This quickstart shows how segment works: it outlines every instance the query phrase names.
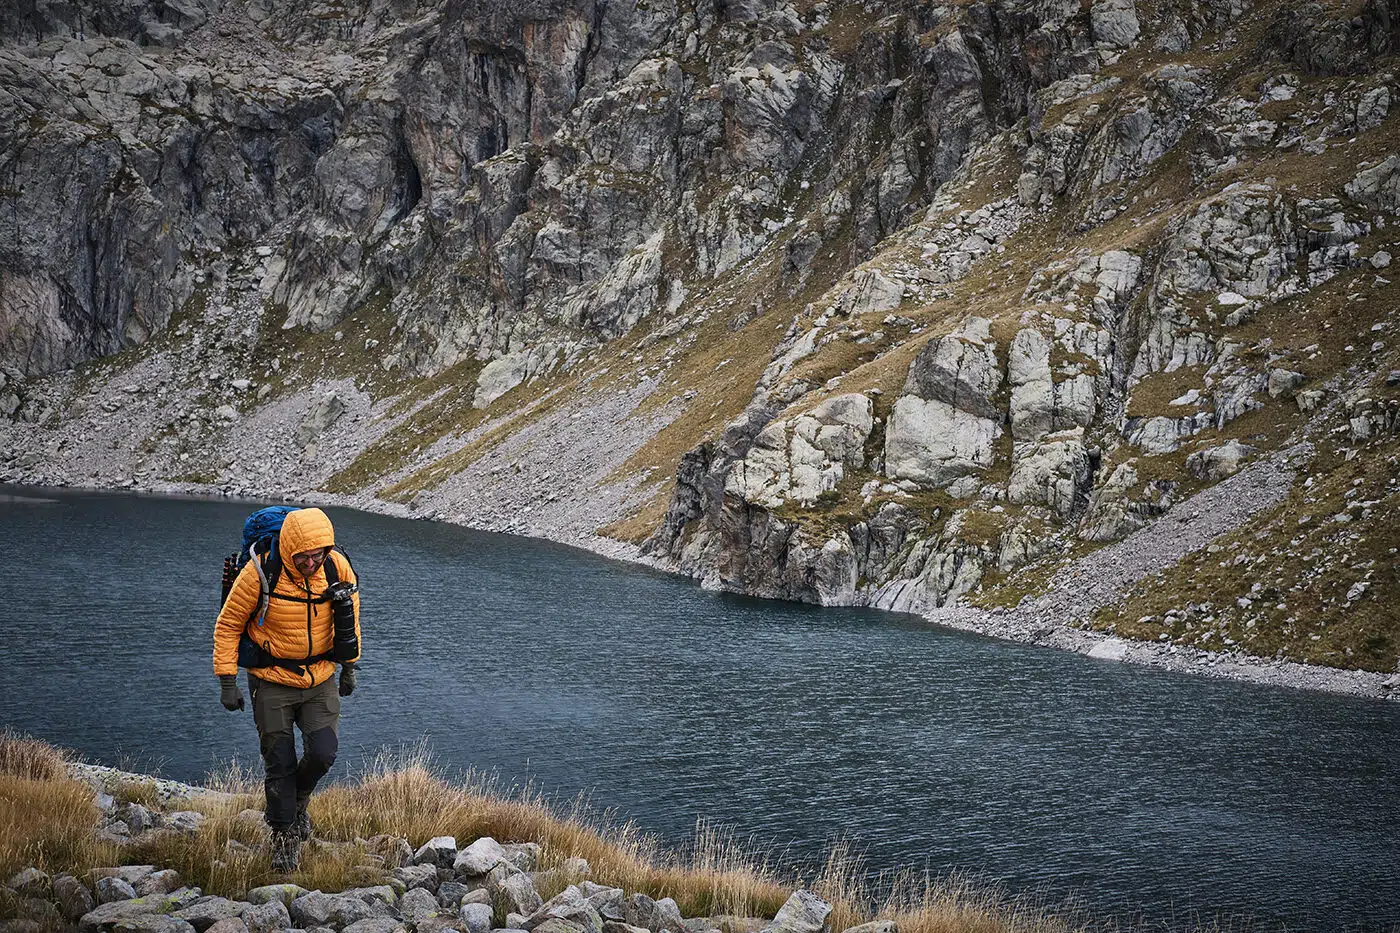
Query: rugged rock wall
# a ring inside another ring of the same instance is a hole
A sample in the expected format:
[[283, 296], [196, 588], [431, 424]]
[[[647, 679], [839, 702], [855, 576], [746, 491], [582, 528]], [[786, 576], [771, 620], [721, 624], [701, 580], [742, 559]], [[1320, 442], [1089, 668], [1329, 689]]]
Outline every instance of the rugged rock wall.
[[[1088, 4], [1015, 0], [961, 5], [563, 0], [513, 6], [464, 0], [328, 3], [125, 2], [10, 5], [0, 18], [0, 403], [10, 478], [144, 485], [194, 480], [232, 490], [348, 493], [476, 524], [573, 538], [601, 527], [712, 586], [784, 598], [926, 610], [972, 595], [1014, 601], [1068, 559], [1133, 532], [1267, 450], [1308, 437], [1339, 462], [1394, 457], [1397, 301], [1387, 277], [1400, 198], [1395, 69], [1400, 8], [1372, 0], [1346, 11], [1287, 0]], [[1400, 648], [1385, 636], [1363, 663], [1389, 667]], [[1367, 600], [1400, 589], [1370, 573]]]

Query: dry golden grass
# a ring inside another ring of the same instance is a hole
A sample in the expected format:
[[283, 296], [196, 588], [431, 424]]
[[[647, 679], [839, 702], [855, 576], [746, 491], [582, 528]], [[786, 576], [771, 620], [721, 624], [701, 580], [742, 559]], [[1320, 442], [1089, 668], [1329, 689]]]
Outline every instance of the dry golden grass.
[[[677, 855], [663, 851], [654, 837], [641, 833], [634, 824], [608, 825], [594, 818], [582, 800], [567, 808], [555, 808], [530, 788], [503, 793], [490, 780], [470, 771], [455, 783], [442, 778], [421, 748], [402, 754], [381, 754], [357, 784], [335, 785], [313, 798], [311, 815], [318, 832], [331, 839], [350, 840], [384, 833], [405, 837], [415, 846], [437, 835], [451, 835], [462, 841], [488, 836], [503, 842], [536, 842], [543, 848], [542, 868], [554, 867], [575, 856], [587, 859], [594, 877], [633, 891], [674, 898], [687, 913], [748, 915], [775, 912], [792, 890], [763, 865], [742, 859], [737, 848], [712, 833], [700, 833], [692, 861], [684, 864]], [[568, 880], [557, 876], [553, 882], [561, 889]]]
[[7, 730], [0, 734], [0, 878], [7, 878], [27, 866], [51, 872], [58, 870], [80, 871], [115, 860], [111, 846], [99, 843], [95, 836], [98, 816], [89, 787], [68, 777], [65, 753], [46, 744]]
[[304, 850], [301, 870], [287, 876], [269, 870], [265, 827], [259, 814], [243, 812], [260, 804], [260, 774], [234, 763], [210, 779], [212, 794], [182, 804], [209, 817], [197, 835], [155, 832], [121, 849], [96, 842], [97, 815], [90, 787], [51, 769], [63, 754], [40, 743], [7, 735], [0, 744], [0, 871], [11, 873], [27, 866], [79, 873], [118, 863], [150, 863], [178, 870], [185, 884], [200, 886], [206, 893], [238, 897], [260, 884], [287, 881], [330, 892], [383, 880], [383, 870], [367, 852], [364, 840], [381, 833], [404, 837], [414, 846], [438, 835], [451, 835], [464, 843], [488, 834], [502, 842], [537, 842], [543, 851], [540, 891], [547, 899], [575, 879], [559, 869], [572, 856], [587, 859], [594, 879], [657, 898], [673, 897], [686, 916], [771, 917], [803, 883], [834, 904], [829, 927], [835, 932], [874, 919], [894, 919], [905, 933], [1068, 933], [1086, 924], [1033, 902], [1010, 900], [995, 889], [958, 877], [940, 880], [908, 872], [869, 881], [863, 861], [841, 842], [834, 845], [823, 870], [807, 882], [746, 851], [730, 834], [702, 822], [688, 851], [669, 850], [631, 823], [618, 824], [590, 809], [582, 799], [558, 808], [529, 787], [503, 791], [491, 780], [473, 772], [453, 781], [442, 776], [422, 746], [379, 756], [356, 783], [333, 785], [313, 798], [311, 813], [320, 840]]
[[42, 742], [6, 729], [0, 733], [0, 774], [37, 780], [59, 780], [67, 777], [66, 756], [62, 751]]
[[[313, 799], [312, 815], [319, 834], [342, 841], [385, 833], [407, 837], [414, 846], [438, 835], [451, 835], [463, 842], [488, 835], [502, 842], [538, 842], [543, 849], [542, 868], [557, 867], [573, 856], [588, 860], [593, 879], [657, 898], [672, 897], [686, 916], [772, 917], [802, 881], [779, 870], [770, 860], [753, 857], [730, 835], [702, 821], [689, 852], [669, 850], [631, 823], [616, 824], [599, 818], [579, 799], [567, 808], [556, 807], [528, 787], [506, 793], [478, 774], [470, 773], [453, 783], [437, 773], [429, 756], [420, 747], [405, 754], [381, 754], [357, 785], [336, 785]], [[1076, 929], [1076, 925], [1035, 904], [1007, 900], [998, 891], [958, 878], [936, 880], [908, 872], [873, 884], [867, 881], [863, 864], [845, 845], [835, 845], [822, 873], [810, 886], [833, 903], [831, 929], [836, 931], [876, 918], [898, 920], [901, 929], [922, 933], [1054, 933]], [[555, 874], [540, 886], [545, 898], [562, 889], [570, 879]]]
[[8, 878], [23, 868], [34, 866], [46, 871], [80, 871], [104, 864], [113, 864], [116, 858], [110, 846], [99, 843], [95, 836], [98, 814], [92, 803], [92, 788], [71, 779], [36, 779], [0, 773], [0, 877]]

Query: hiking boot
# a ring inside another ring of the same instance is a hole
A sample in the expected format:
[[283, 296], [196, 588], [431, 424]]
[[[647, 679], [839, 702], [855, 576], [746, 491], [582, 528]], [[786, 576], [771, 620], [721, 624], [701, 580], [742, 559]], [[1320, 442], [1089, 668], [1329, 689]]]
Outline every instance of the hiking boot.
[[298, 807], [295, 819], [289, 831], [303, 841], [311, 840], [313, 829], [309, 814], [307, 803], [301, 803]]
[[271, 867], [274, 872], [283, 873], [289, 873], [297, 869], [302, 845], [302, 840], [296, 833], [294, 829], [278, 829], [272, 831], [271, 842]]

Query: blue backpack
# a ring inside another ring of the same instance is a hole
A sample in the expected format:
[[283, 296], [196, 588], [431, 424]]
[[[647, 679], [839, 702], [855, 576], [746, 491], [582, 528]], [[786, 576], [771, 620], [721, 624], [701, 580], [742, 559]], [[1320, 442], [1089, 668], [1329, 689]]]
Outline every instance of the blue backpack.
[[[281, 569], [281, 558], [278, 546], [280, 531], [286, 516], [297, 509], [289, 506], [272, 506], [255, 511], [244, 521], [241, 548], [224, 559], [221, 605], [226, 601], [238, 574], [249, 561], [257, 559], [262, 595], [257, 613], [260, 617], [265, 613], [267, 601]], [[328, 562], [327, 573], [333, 573], [332, 564]]]

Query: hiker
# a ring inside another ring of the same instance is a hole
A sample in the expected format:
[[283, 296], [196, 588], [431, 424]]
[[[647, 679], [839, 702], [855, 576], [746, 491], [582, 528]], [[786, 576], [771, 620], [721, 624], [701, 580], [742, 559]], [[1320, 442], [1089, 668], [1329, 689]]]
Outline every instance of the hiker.
[[[345, 553], [335, 548], [333, 525], [322, 510], [274, 508], [255, 513], [249, 524], [269, 513], [282, 524], [276, 536], [265, 538], [264, 553], [254, 553], [236, 574], [214, 627], [213, 668], [221, 683], [221, 704], [229, 711], [242, 710], [245, 702], [236, 678], [239, 666], [248, 669], [248, 685], [265, 768], [266, 820], [272, 831], [272, 868], [280, 873], [294, 870], [299, 863], [301, 844], [313, 834], [307, 805], [316, 784], [335, 763], [340, 701], [355, 690], [355, 665], [359, 658], [359, 600], [356, 576]], [[304, 751], [298, 762], [293, 723], [302, 732]], [[332, 682], [338, 660], [341, 664], [338, 685]]]

